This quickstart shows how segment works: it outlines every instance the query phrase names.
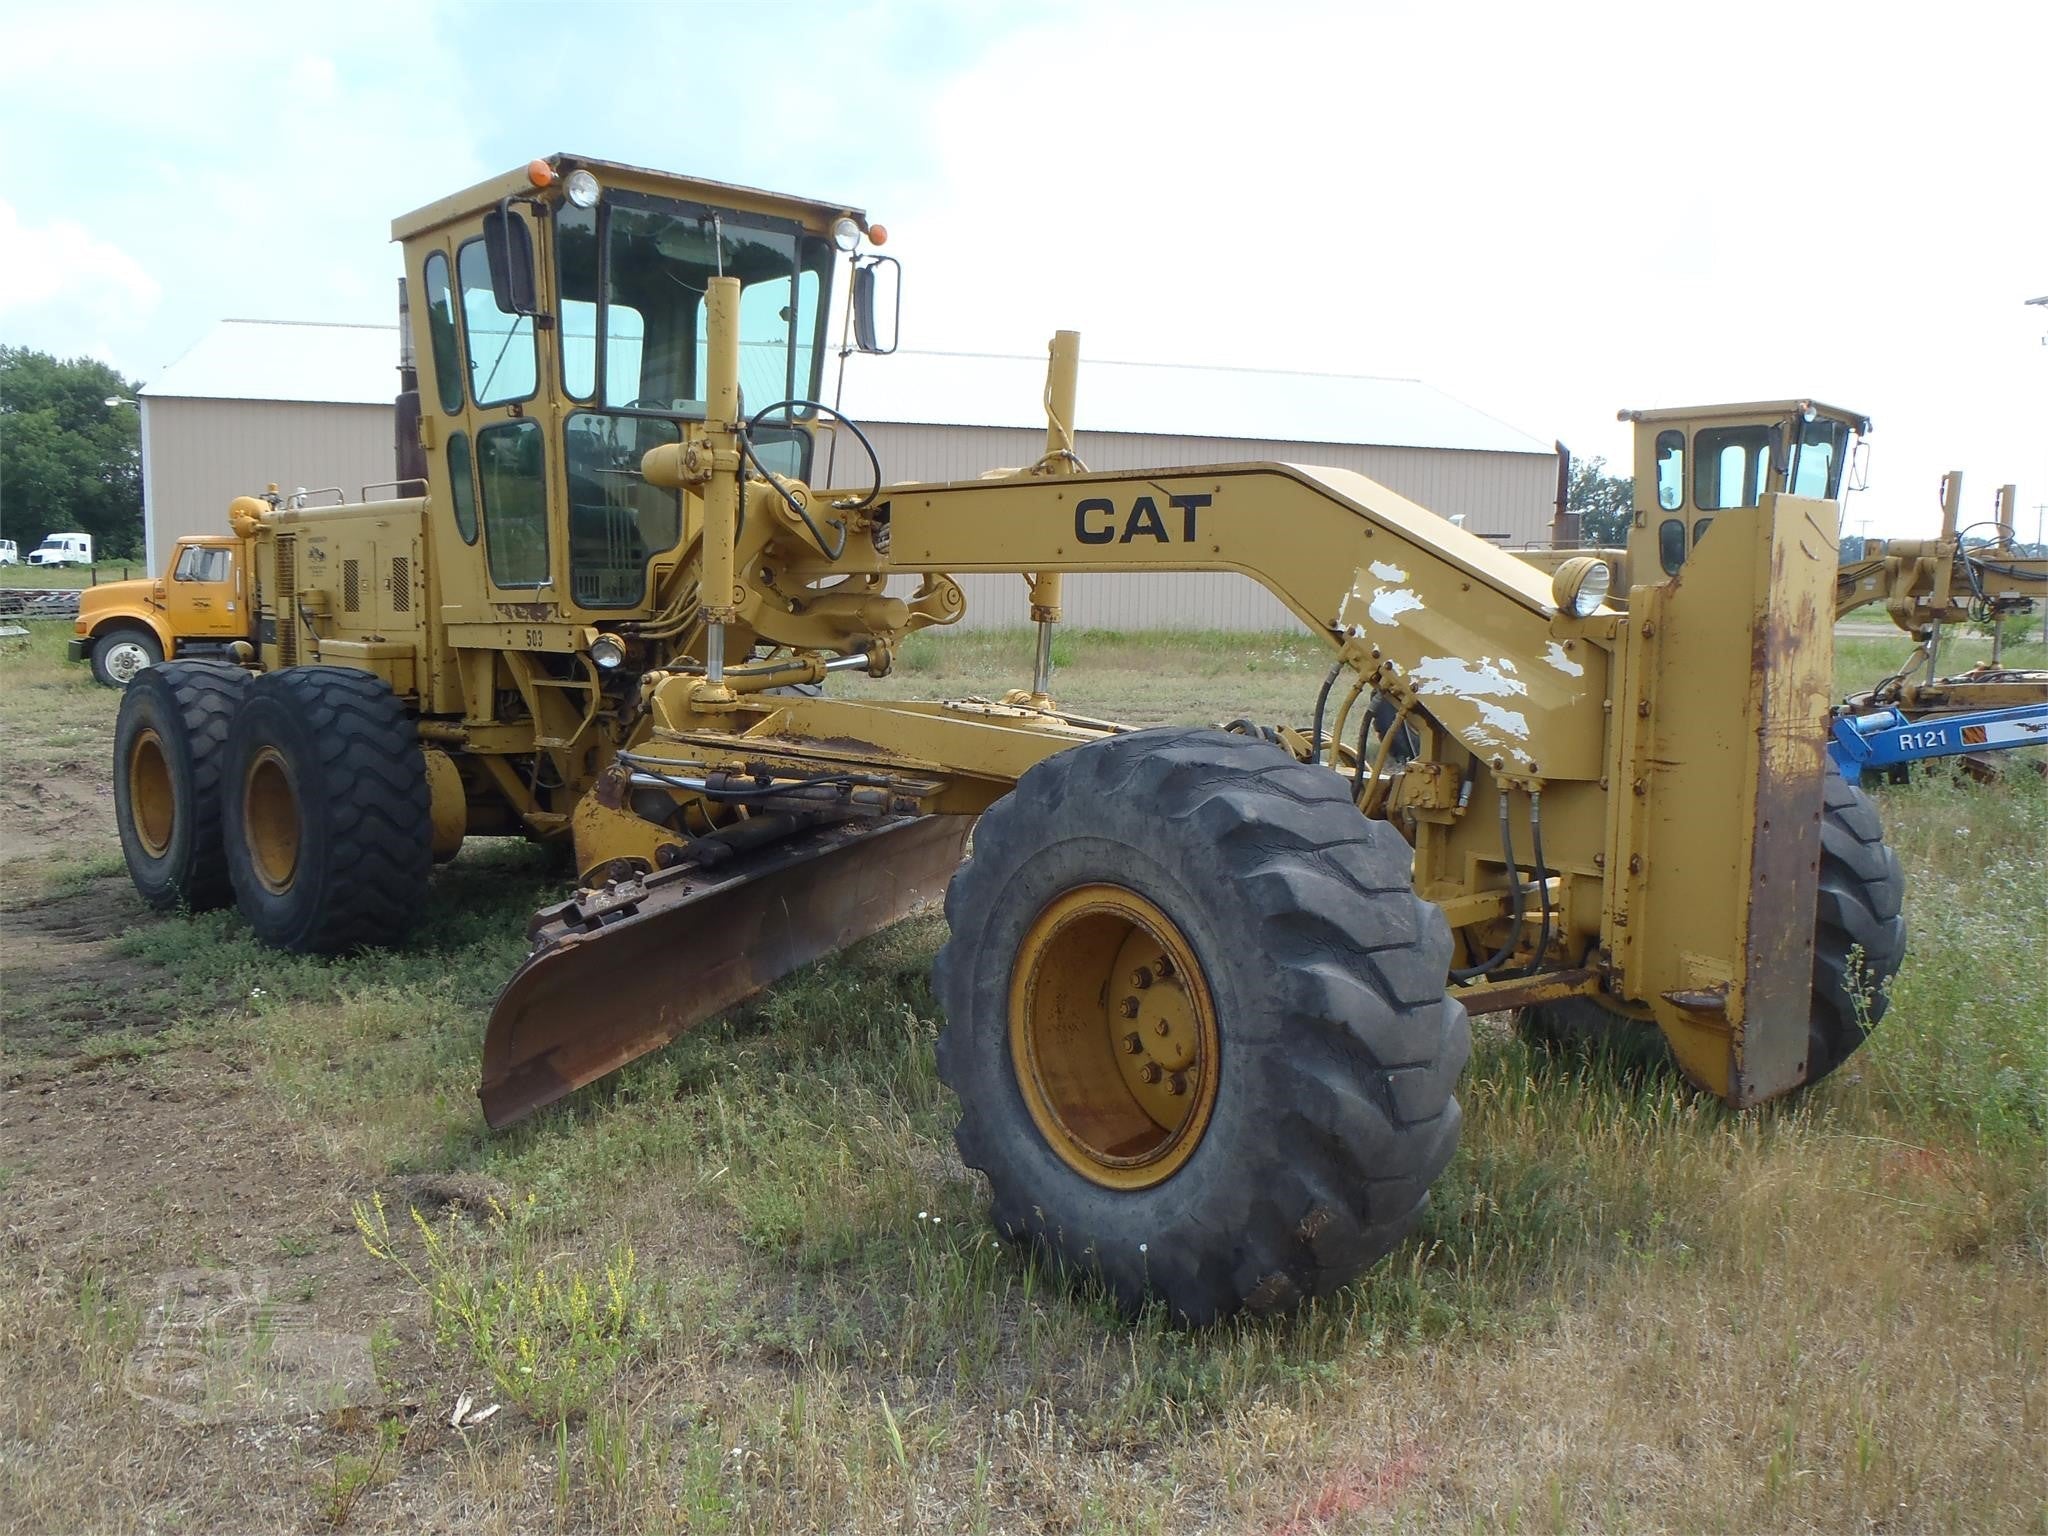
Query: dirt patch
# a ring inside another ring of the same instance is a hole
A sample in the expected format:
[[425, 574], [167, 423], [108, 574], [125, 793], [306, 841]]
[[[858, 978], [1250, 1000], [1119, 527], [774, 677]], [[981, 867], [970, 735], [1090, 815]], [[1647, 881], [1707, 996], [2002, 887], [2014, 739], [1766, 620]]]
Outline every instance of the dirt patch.
[[0, 974], [7, 978], [0, 995], [0, 1039], [11, 1053], [73, 1054], [91, 1037], [115, 1030], [137, 1039], [155, 1034], [170, 1021], [156, 1003], [163, 978], [155, 967], [118, 953], [117, 940], [147, 914], [125, 877], [93, 878], [81, 891], [41, 901], [16, 895], [0, 913]]
[[28, 1529], [84, 1529], [179, 1523], [197, 1528], [296, 1528], [316, 1523], [322, 1467], [369, 1436], [390, 1395], [378, 1380], [374, 1343], [381, 1329], [416, 1333], [420, 1301], [363, 1250], [350, 1213], [351, 1200], [368, 1188], [288, 1119], [245, 1067], [223, 1053], [190, 1048], [78, 1071], [63, 1063], [34, 1064], [0, 1094], [0, 1165], [7, 1177], [7, 1220], [1, 1240], [0, 1438], [23, 1452], [0, 1486]]
[[40, 870], [54, 857], [76, 856], [111, 847], [115, 839], [110, 766], [96, 753], [91, 758], [58, 765], [57, 772], [39, 765], [32, 777], [9, 775], [0, 785], [0, 861], [0, 900], [16, 901], [29, 865]]

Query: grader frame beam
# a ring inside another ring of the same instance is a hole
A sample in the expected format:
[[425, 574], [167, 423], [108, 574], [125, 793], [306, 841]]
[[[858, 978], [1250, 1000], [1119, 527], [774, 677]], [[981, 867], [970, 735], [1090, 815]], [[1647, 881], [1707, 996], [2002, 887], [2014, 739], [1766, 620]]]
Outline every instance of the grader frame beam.
[[[707, 515], [706, 538], [734, 537], [735, 618], [760, 643], [799, 642], [773, 601], [753, 573], [774, 571], [778, 593], [824, 581], [968, 571], [1020, 573], [1231, 570], [1255, 578], [1328, 641], [1338, 662], [1426, 729], [1426, 751], [1391, 775], [1383, 797], [1400, 805], [1399, 780], [1455, 774], [1458, 793], [1406, 798], [1417, 891], [1444, 905], [1496, 895], [1463, 931], [1474, 960], [1505, 940], [1517, 963], [1466, 987], [1473, 1007], [1526, 994], [1529, 974], [1583, 969], [1617, 1005], [1656, 1019], [1692, 1077], [1736, 1105], [1760, 1102], [1805, 1080], [1806, 1015], [1786, 1000], [1809, 986], [1817, 866], [1829, 652], [1820, 645], [1835, 557], [1830, 505], [1767, 492], [1740, 534], [1724, 534], [1677, 580], [1632, 594], [1641, 614], [1561, 612], [1553, 580], [1361, 475], [1291, 465], [1232, 465], [1143, 473], [1022, 474], [970, 483], [890, 486], [854, 517], [837, 560], [772, 514], [788, 488], [753, 484], [743, 532]], [[1031, 764], [1087, 736], [1019, 697], [1001, 722], [971, 708], [735, 697], [705, 671], [650, 679], [650, 733], [633, 751], [686, 783], [707, 772], [853, 770], [936, 783], [905, 795], [927, 812], [980, 812]], [[624, 801], [587, 807], [578, 825], [580, 864], [649, 857], [649, 824]], [[1511, 867], [1483, 809], [1521, 797], [1529, 804], [1531, 840]], [[1650, 724], [1658, 704], [1698, 685], [1702, 669], [1736, 687], [1721, 710], [1674, 709]], [[1532, 941], [1500, 909], [1515, 886], [1539, 887], [1548, 930]], [[682, 446], [649, 455], [648, 478], [695, 488]], [[846, 651], [894, 642], [856, 629], [882, 611], [866, 598], [847, 612]], [[1551, 837], [1542, 867], [1526, 867], [1542, 802]], [[712, 304], [712, 348], [735, 343]]]

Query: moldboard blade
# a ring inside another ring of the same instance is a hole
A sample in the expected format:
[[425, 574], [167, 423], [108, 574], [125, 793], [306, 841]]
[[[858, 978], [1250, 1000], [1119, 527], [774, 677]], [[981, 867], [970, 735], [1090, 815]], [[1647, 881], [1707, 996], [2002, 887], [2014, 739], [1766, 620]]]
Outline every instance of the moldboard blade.
[[928, 816], [880, 824], [844, 823], [812, 829], [706, 872], [684, 868], [652, 876], [617, 893], [563, 904], [536, 924], [536, 949], [500, 994], [486, 1030], [480, 1095], [488, 1125], [504, 1127], [677, 1038], [683, 1031], [754, 994], [790, 971], [880, 930], [940, 896], [962, 856], [971, 817]]

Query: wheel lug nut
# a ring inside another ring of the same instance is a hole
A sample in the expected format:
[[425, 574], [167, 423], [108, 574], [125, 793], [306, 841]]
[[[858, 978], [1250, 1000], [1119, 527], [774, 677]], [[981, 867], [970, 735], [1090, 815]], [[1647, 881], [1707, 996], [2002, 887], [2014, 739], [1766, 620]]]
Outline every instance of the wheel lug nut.
[[1142, 1053], [1143, 1045], [1140, 1037], [1137, 1033], [1133, 1032], [1126, 1035], [1123, 1040], [1123, 1048], [1126, 1054], [1136, 1055]]
[[1168, 1035], [1170, 1031], [1169, 1021], [1161, 1017], [1153, 1024], [1153, 1031], [1157, 1036], [1164, 1037]]
[[1174, 966], [1170, 956], [1163, 954], [1158, 958], [1155, 967], [1158, 976], [1162, 978], [1168, 978], [1174, 975]]
[[1157, 1062], [1147, 1062], [1141, 1068], [1141, 1076], [1146, 1083], [1157, 1084], [1163, 1076], [1163, 1070]]
[[1120, 1012], [1124, 1018], [1137, 1018], [1139, 1011], [1139, 1000], [1134, 996], [1127, 996], [1120, 1001]]
[[1167, 1089], [1170, 1094], [1177, 1095], [1184, 1095], [1187, 1091], [1188, 1085], [1186, 1075], [1178, 1072], [1173, 1074], [1167, 1082]]
[[1150, 987], [1154, 981], [1153, 971], [1148, 967], [1139, 967], [1132, 973], [1131, 980], [1133, 987], [1141, 990]]

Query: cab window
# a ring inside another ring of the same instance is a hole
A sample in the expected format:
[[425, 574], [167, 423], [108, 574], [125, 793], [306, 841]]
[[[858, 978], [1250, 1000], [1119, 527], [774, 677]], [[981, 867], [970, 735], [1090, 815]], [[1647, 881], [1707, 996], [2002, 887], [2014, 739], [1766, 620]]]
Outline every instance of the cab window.
[[1848, 452], [1850, 429], [1847, 423], [1818, 417], [1801, 423], [1790, 488], [1792, 494], [1816, 499], [1835, 499], [1839, 490], [1843, 467]]
[[1659, 523], [1659, 557], [1662, 568], [1667, 575], [1675, 575], [1683, 565], [1686, 555], [1686, 529], [1682, 519], [1672, 518]]
[[542, 427], [530, 418], [497, 423], [477, 433], [475, 479], [481, 494], [484, 534], [491, 582], [500, 588], [545, 586], [550, 576]]
[[458, 252], [457, 270], [462, 292], [463, 328], [468, 357], [472, 399], [480, 407], [527, 399], [534, 393], [537, 379], [537, 353], [531, 317], [500, 310], [491, 286], [488, 256], [482, 237], [465, 243]]
[[1685, 437], [1682, 431], [1670, 430], [1659, 433], [1656, 442], [1656, 467], [1658, 507], [1667, 511], [1678, 509], [1683, 500], [1684, 486]]
[[[598, 290], [601, 268], [598, 210], [568, 206], [556, 213], [556, 249], [561, 314], [560, 351], [564, 391], [576, 400], [591, 401], [597, 394], [600, 359], [605, 373], [602, 400], [614, 405], [668, 410], [670, 403], [667, 399], [644, 399], [641, 384], [647, 330], [645, 316], [617, 292], [601, 307]], [[606, 335], [597, 335], [601, 312]]]
[[1769, 469], [1772, 428], [1766, 424], [1700, 430], [1695, 437], [1694, 503], [1700, 511], [1714, 511], [1758, 505]]
[[569, 573], [573, 602], [586, 609], [636, 606], [645, 593], [649, 560], [673, 548], [683, 535], [680, 493], [649, 485], [641, 474], [641, 461], [651, 449], [679, 442], [680, 428], [674, 420], [621, 412], [576, 411], [567, 418], [564, 435], [568, 500]]
[[174, 569], [173, 579], [182, 582], [199, 582], [214, 583], [227, 581], [230, 571], [230, 552], [223, 548], [191, 546], [182, 551]]
[[478, 525], [469, 440], [466, 434], [459, 431], [451, 434], [447, 449], [449, 482], [453, 515], [459, 534], [467, 544], [475, 544], [478, 534]]
[[454, 308], [449, 279], [449, 264], [446, 255], [437, 251], [426, 257], [423, 273], [430, 342], [437, 395], [442, 411], [453, 415], [461, 410], [463, 397]]

